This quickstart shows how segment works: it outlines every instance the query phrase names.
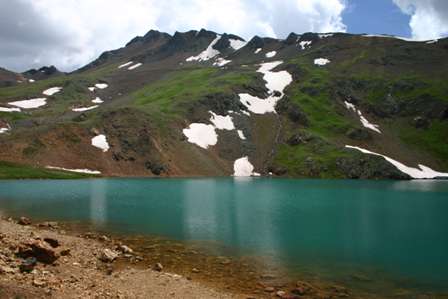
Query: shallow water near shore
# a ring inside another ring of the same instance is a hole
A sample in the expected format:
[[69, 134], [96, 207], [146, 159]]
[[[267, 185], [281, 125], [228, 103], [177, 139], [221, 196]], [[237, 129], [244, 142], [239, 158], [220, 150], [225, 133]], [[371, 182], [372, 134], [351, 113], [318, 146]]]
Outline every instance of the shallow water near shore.
[[394, 296], [399, 289], [447, 293], [448, 286], [448, 181], [374, 181], [257, 179], [103, 179], [55, 181], [51, 180], [32, 180], [0, 181], [0, 209], [11, 215], [25, 215], [36, 219], [81, 222], [88, 224], [99, 230], [128, 236], [147, 235], [189, 242], [200, 242], [216, 255], [253, 256], [261, 257], [267, 269], [281, 269], [298, 278], [317, 278], [341, 283], [370, 292]]

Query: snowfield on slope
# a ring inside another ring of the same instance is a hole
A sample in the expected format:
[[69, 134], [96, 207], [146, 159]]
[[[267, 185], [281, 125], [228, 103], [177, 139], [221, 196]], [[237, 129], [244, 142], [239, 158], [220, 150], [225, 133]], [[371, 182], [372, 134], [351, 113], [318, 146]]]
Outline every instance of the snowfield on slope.
[[331, 61], [329, 59], [323, 58], [318, 58], [314, 60], [314, 64], [320, 66], [324, 66], [330, 63]]
[[99, 83], [95, 84], [95, 87], [99, 89], [104, 89], [108, 87], [108, 84], [104, 83]]
[[99, 107], [98, 105], [92, 105], [94, 106], [83, 107], [73, 108], [72, 111], [77, 112], [82, 112], [91, 110], [95, 109]]
[[344, 101], [344, 103], [347, 109], [352, 111], [356, 113], [360, 118], [360, 120], [362, 124], [364, 127], [374, 131], [381, 134], [382, 133], [380, 129], [379, 130], [379, 125], [373, 124], [368, 121], [363, 115], [361, 111], [355, 107], [355, 105], [346, 101]]
[[354, 149], [362, 152], [362, 153], [374, 155], [382, 157], [385, 159], [399, 170], [414, 179], [434, 179], [438, 177], [448, 177], [448, 173], [444, 173], [435, 171], [430, 168], [420, 164], [417, 166], [420, 168], [415, 168], [407, 166], [393, 159], [381, 154], [377, 153], [359, 147], [347, 145], [345, 147], [350, 149]]
[[193, 123], [188, 126], [190, 127], [183, 129], [183, 134], [188, 138], [188, 142], [195, 144], [202, 148], [206, 149], [210, 146], [217, 145], [218, 137], [216, 133], [214, 125], [210, 125], [199, 123]]
[[250, 162], [247, 156], [236, 160], [234, 163], [234, 174], [232, 174], [236, 177], [245, 177], [256, 176], [260, 176], [260, 174], [255, 172], [254, 171], [254, 167]]
[[306, 50], [307, 48], [308, 46], [308, 48], [311, 47], [312, 41], [302, 41], [299, 43], [299, 47], [300, 46], [302, 50]]
[[127, 62], [118, 66], [118, 69], [124, 68], [133, 64], [133, 61], [128, 61], [130, 62]]
[[96, 170], [84, 169], [71, 169], [59, 167], [50, 166], [46, 166], [47, 169], [54, 170], [59, 170], [71, 172], [87, 174], [101, 174], [101, 172]]
[[218, 115], [211, 111], [208, 111], [212, 114], [212, 118], [211, 116], [210, 120], [212, 122], [216, 129], [225, 130], [234, 130], [235, 128], [233, 121], [231, 116], [224, 116]]
[[[264, 74], [263, 78], [266, 82], [266, 87], [269, 91], [270, 95], [264, 99], [257, 97], [251, 95], [246, 93], [239, 94], [240, 100], [247, 108], [251, 112], [258, 114], [272, 113], [276, 113], [275, 108], [277, 103], [284, 95], [284, 90], [288, 85], [292, 83], [293, 79], [290, 73], [286, 71], [272, 72], [272, 68], [273, 69], [283, 63], [282, 61], [277, 61], [261, 64], [261, 67], [256, 71]], [[274, 92], [278, 92], [281, 94], [278, 96], [273, 96]]]
[[0, 112], [21, 112], [21, 109], [19, 108], [12, 108], [0, 107]]
[[106, 136], [103, 133], [92, 138], [91, 141], [92, 146], [96, 147], [100, 149], [104, 152], [107, 152], [110, 148], [109, 144], [108, 144]]
[[7, 104], [18, 107], [25, 109], [31, 109], [38, 108], [47, 104], [46, 102], [46, 98], [36, 98], [34, 99], [24, 100], [20, 101], [10, 102]]
[[230, 45], [234, 50], [238, 50], [244, 47], [247, 43], [247, 42], [241, 40], [233, 39], [229, 39]]
[[100, 99], [102, 98], [97, 97], [96, 98], [91, 101], [91, 102], [96, 104], [100, 104], [104, 102], [104, 101]]
[[7, 125], [4, 127], [0, 127], [0, 134], [3, 134], [9, 131], [10, 131], [11, 127], [10, 128], [9, 124], [5, 124]]
[[139, 63], [135, 64], [129, 67], [128, 70], [133, 70], [143, 65], [141, 64], [143, 63]]
[[44, 95], [51, 96], [55, 94], [60, 92], [63, 88], [61, 87], [53, 87], [51, 88], [50, 88], [42, 92]]
[[221, 35], [217, 35], [216, 37], [206, 49], [198, 55], [196, 56], [192, 56], [186, 59], [187, 62], [197, 61], [201, 62], [202, 61], [207, 61], [215, 57], [221, 53], [217, 50], [213, 48], [216, 43], [221, 39]]
[[232, 62], [231, 60], [227, 60], [223, 58], [219, 58], [212, 64], [215, 66], [222, 67], [226, 65], [227, 64]]
[[268, 58], [272, 58], [276, 56], [277, 52], [276, 51], [272, 51], [267, 53], [264, 55]]

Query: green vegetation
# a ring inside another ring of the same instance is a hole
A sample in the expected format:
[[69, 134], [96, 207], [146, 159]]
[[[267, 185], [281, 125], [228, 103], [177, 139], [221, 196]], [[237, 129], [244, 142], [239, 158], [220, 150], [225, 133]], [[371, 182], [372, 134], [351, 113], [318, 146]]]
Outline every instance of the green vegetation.
[[53, 170], [46, 169], [12, 163], [8, 162], [0, 161], [0, 179], [76, 179], [92, 177], [92, 175], [72, 173], [63, 171]]
[[256, 73], [249, 71], [235, 71], [231, 72], [220, 70], [216, 68], [200, 68], [198, 69], [188, 69], [182, 70], [169, 74], [164, 78], [133, 93], [132, 97], [139, 108], [162, 121], [182, 116], [187, 108], [188, 104], [201, 99], [205, 95], [221, 92], [228, 93], [239, 86], [249, 84], [256, 79]]

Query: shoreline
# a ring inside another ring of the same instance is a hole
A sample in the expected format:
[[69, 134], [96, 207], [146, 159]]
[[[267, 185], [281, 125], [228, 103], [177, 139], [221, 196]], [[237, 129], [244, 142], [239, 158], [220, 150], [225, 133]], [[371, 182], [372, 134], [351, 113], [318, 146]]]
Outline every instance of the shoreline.
[[[10, 298], [16, 296], [23, 298], [224, 298], [242, 298], [246, 299], [279, 298], [291, 299], [298, 298], [349, 298], [351, 293], [346, 287], [326, 282], [291, 281], [286, 275], [274, 272], [264, 272], [254, 259], [212, 255], [204, 253], [190, 245], [159, 238], [142, 237], [122, 238], [91, 231], [82, 226], [52, 222], [33, 222], [24, 216], [17, 220], [1, 215], [0, 220], [0, 298]], [[23, 271], [24, 257], [17, 254], [25, 247], [37, 242], [59, 255], [53, 263], [37, 262], [30, 271]], [[44, 240], [56, 240], [58, 244], [57, 248], [51, 248]]]

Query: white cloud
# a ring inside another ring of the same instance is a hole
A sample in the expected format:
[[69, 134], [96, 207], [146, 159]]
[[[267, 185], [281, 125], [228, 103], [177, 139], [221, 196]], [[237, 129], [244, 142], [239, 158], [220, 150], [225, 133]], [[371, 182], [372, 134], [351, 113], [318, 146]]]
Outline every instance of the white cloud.
[[423, 40], [436, 39], [448, 35], [448, 0], [393, 0], [394, 3], [405, 13], [411, 16], [410, 24], [413, 38], [417, 40]]
[[[0, 26], [0, 65], [17, 70], [44, 65], [53, 64], [66, 71], [84, 65], [98, 56], [101, 52], [120, 47], [137, 35], [142, 35], [151, 29], [167, 32], [182, 31], [204, 28], [218, 32], [234, 33], [248, 39], [256, 35], [284, 38], [291, 32], [301, 33], [306, 31], [325, 32], [346, 30], [341, 15], [346, 6], [344, 0], [177, 0], [126, 0], [18, 0], [14, 1], [0, 0], [0, 25], [7, 23], [8, 27]], [[11, 18], [5, 18], [4, 14], [10, 14]], [[37, 43], [35, 37], [42, 37]], [[17, 36], [18, 30], [24, 33]]]

